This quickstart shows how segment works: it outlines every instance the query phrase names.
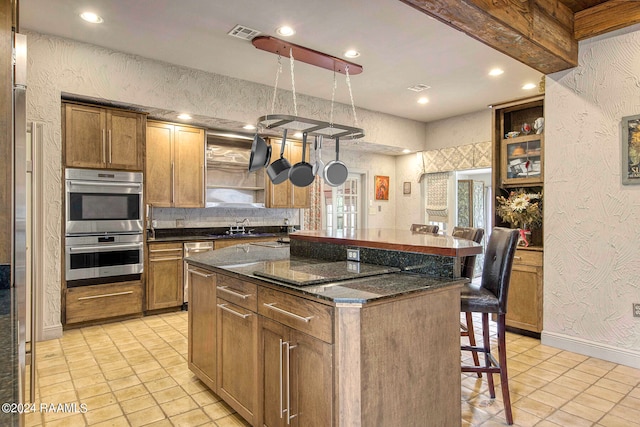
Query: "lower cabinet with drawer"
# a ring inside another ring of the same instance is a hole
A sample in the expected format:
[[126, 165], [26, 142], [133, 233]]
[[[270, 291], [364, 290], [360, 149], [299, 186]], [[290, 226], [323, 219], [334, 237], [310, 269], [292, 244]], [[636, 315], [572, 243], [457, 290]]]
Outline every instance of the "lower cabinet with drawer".
[[66, 325], [126, 316], [142, 314], [142, 281], [128, 281], [123, 282], [68, 288], [66, 289], [65, 320]]
[[535, 333], [541, 333], [543, 326], [543, 251], [537, 248], [517, 249], [514, 259], [511, 276], [507, 307], [506, 326]]
[[164, 309], [176, 307], [181, 307], [183, 303], [183, 245], [181, 241], [180, 243], [149, 243], [148, 248], [146, 282], [146, 309], [151, 310]]

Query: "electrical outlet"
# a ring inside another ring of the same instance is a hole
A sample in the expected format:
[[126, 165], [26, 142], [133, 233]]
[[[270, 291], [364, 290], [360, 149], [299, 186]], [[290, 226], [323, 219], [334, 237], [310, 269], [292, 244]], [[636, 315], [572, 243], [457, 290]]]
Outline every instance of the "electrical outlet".
[[347, 260], [350, 261], [360, 261], [360, 254], [359, 249], [355, 248], [348, 248], [347, 251]]
[[178, 218], [174, 221], [176, 222], [176, 227], [179, 228], [184, 228], [185, 224], [184, 222], [184, 218]]
[[633, 303], [633, 316], [636, 317], [640, 317], [640, 303]]

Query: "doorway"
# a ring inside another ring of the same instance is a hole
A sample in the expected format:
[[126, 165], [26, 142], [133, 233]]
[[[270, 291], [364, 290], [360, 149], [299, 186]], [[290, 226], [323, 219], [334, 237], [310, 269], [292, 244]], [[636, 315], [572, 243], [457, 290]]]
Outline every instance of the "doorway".
[[337, 187], [331, 187], [323, 184], [322, 195], [323, 228], [329, 232], [339, 231], [354, 231], [364, 226], [362, 217], [363, 205], [363, 175], [358, 173], [349, 173], [345, 183]]

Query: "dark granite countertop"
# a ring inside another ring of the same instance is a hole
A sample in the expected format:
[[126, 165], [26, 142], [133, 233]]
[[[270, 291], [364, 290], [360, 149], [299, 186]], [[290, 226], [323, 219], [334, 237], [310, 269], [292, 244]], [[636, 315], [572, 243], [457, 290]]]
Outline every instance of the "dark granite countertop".
[[262, 237], [286, 237], [287, 233], [278, 226], [271, 226], [269, 227], [254, 227], [256, 228], [247, 227], [250, 232], [231, 234], [227, 234], [228, 228], [217, 227], [211, 228], [186, 228], [164, 229], [155, 229], [155, 238], [147, 237], [147, 242], [167, 242], [190, 241], [205, 241], [223, 239], [242, 239]]
[[[297, 291], [302, 294], [336, 303], [368, 303], [385, 298], [390, 298], [412, 293], [465, 283], [468, 279], [454, 279], [435, 277], [401, 271], [397, 268], [343, 261], [339, 262], [297, 257], [290, 257], [288, 246], [275, 248], [246, 244], [242, 244], [227, 248], [193, 255], [185, 259], [189, 264], [208, 269], [219, 270], [242, 277], [257, 279], [265, 283]], [[304, 278], [303, 282], [313, 276], [317, 277], [307, 282], [314, 284], [303, 286], [295, 285], [296, 280], [286, 280], [286, 278]], [[260, 274], [271, 275], [271, 278], [259, 276]], [[285, 280], [275, 278], [284, 275]]]

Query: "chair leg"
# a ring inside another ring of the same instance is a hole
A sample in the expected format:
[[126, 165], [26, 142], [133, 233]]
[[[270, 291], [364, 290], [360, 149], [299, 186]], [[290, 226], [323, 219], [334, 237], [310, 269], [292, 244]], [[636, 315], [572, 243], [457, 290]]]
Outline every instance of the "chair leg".
[[[488, 369], [492, 367], [492, 363], [490, 355], [490, 334], [488, 314], [486, 313], [482, 313], [483, 344], [485, 351], [485, 365]], [[487, 372], [487, 379], [491, 398], [495, 398], [495, 390], [493, 378], [493, 374], [491, 372]]]
[[[475, 333], [473, 323], [473, 318], [471, 312], [465, 312], [466, 319], [467, 333], [468, 335], [470, 346], [476, 347]], [[480, 366], [478, 354], [475, 350], [472, 354], [473, 361], [475, 366]], [[477, 375], [480, 379], [482, 377], [482, 373], [478, 371]]]
[[513, 417], [511, 407], [510, 396], [508, 382], [506, 348], [506, 336], [505, 314], [498, 314], [498, 345], [499, 357], [500, 373], [501, 385], [505, 410], [505, 414], [508, 425], [513, 425]]

